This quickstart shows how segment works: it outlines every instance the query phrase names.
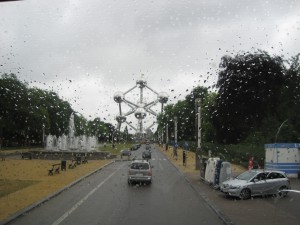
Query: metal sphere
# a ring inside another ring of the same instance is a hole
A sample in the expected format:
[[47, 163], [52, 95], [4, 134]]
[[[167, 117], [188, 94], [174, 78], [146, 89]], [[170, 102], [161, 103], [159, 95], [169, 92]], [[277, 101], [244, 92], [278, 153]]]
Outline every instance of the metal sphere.
[[144, 119], [146, 116], [146, 111], [142, 108], [138, 108], [135, 112], [135, 117], [138, 119]]
[[140, 88], [144, 88], [147, 84], [147, 81], [145, 79], [141, 78], [135, 82], [137, 83], [135, 84], [139, 85]]
[[163, 92], [160, 92], [158, 96], [159, 102], [162, 103], [166, 103], [168, 101], [168, 97], [169, 97], [167, 93]]
[[121, 92], [117, 92], [113, 95], [115, 96], [113, 97], [115, 102], [120, 103], [123, 101], [123, 93]]
[[124, 116], [119, 115], [115, 117], [117, 118], [116, 119], [118, 123], [122, 123], [126, 121], [126, 117]]

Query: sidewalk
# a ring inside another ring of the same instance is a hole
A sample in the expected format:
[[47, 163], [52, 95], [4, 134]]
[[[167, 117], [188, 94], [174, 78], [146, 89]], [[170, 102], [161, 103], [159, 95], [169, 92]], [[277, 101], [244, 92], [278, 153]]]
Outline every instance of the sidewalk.
[[[183, 166], [182, 159], [182, 149], [178, 149], [178, 156], [177, 160], [172, 156], [173, 148], [166, 151], [161, 148], [160, 149], [164, 155], [179, 169], [195, 191], [199, 194], [208, 205], [219, 217], [224, 223], [230, 225], [234, 224], [249, 225], [257, 224], [270, 225], [293, 224], [298, 225], [300, 220], [297, 211], [300, 198], [300, 194], [292, 193], [287, 197], [280, 200], [276, 198], [255, 198], [247, 200], [241, 200], [228, 197], [219, 191], [210, 186], [201, 179], [200, 178], [200, 171], [195, 169], [195, 153], [191, 152], [187, 152], [187, 161], [186, 166]], [[290, 179], [292, 190], [300, 190], [300, 179]], [[233, 174], [237, 175], [245, 171], [246, 169], [238, 165], [232, 165]]]

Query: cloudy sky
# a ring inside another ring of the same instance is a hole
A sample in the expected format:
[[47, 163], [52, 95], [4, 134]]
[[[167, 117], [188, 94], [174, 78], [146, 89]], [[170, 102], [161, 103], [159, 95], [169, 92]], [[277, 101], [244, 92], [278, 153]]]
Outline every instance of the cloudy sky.
[[[125, 92], [134, 86], [136, 81], [143, 74], [149, 86], [158, 92], [163, 91], [169, 93], [169, 103], [174, 103], [185, 96], [196, 85], [211, 86], [216, 82], [220, 58], [224, 55], [234, 56], [240, 51], [253, 51], [257, 49], [265, 50], [272, 54], [282, 55], [287, 59], [300, 52], [300, 1], [296, 0], [192, 0], [79, 0], [26, 0], [14, 2], [0, 2], [0, 73], [15, 73], [22, 80], [33, 86], [57, 92], [59, 96], [72, 104], [72, 108], [89, 119], [97, 117], [115, 123], [114, 118], [118, 113], [118, 106], [113, 100], [114, 93], [118, 91]], [[137, 89], [128, 98], [138, 102], [139, 93]], [[145, 93], [146, 101], [152, 101], [155, 96]], [[129, 109], [123, 106], [124, 112]], [[158, 105], [154, 110], [159, 111]]]

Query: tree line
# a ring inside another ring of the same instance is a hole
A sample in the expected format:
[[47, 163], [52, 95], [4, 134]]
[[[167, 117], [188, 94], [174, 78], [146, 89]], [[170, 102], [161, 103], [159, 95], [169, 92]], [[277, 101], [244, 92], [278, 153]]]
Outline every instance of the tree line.
[[[30, 88], [28, 83], [20, 81], [15, 74], [2, 74], [0, 80], [0, 137], [2, 146], [8, 147], [13, 146], [27, 146], [31, 145], [43, 146], [43, 134], [50, 134], [60, 136], [63, 134], [68, 134], [69, 119], [72, 112], [74, 112], [69, 102], [62, 100], [54, 91], [47, 91], [37, 88]], [[99, 141], [111, 141], [116, 130], [112, 124], [103, 122], [99, 117], [92, 120], [88, 120], [76, 112], [74, 117], [75, 127], [75, 132], [77, 136], [81, 135], [96, 136]]]
[[[253, 53], [241, 52], [233, 57], [227, 56], [222, 57], [219, 66], [217, 83], [213, 89], [201, 86], [195, 87], [184, 99], [174, 104], [166, 105], [163, 113], [157, 117], [158, 127], [155, 135], [163, 133], [165, 138], [167, 123], [169, 128], [169, 140], [174, 140], [174, 118], [177, 117], [178, 125], [178, 141], [195, 141], [197, 136], [196, 118], [197, 112], [196, 99], [201, 99], [201, 121], [202, 141], [206, 143], [214, 143], [223, 145], [243, 143], [261, 144], [273, 142], [299, 142], [300, 134], [300, 54], [286, 60], [280, 56], [270, 56], [267, 52], [259, 50]], [[70, 115], [74, 111], [68, 102], [61, 99], [55, 92], [42, 90], [34, 87], [30, 88], [28, 84], [19, 80], [15, 74], [2, 74], [0, 81], [0, 136], [3, 146], [41, 145], [43, 133], [59, 136], [63, 134], [68, 134], [68, 127]], [[100, 141], [108, 141], [113, 139], [116, 134], [116, 129], [112, 124], [103, 122], [99, 117], [89, 121], [81, 115], [75, 114], [76, 135], [84, 134], [97, 136]], [[126, 127], [123, 133], [117, 135], [129, 135]]]
[[217, 82], [213, 90], [202, 86], [197, 86], [182, 100], [166, 106], [163, 113], [159, 115], [157, 135], [161, 135], [162, 131], [166, 136], [166, 126], [168, 123], [169, 133], [169, 140], [174, 142], [174, 118], [177, 117], [178, 137], [178, 141], [195, 141], [197, 136], [196, 118], [197, 112], [196, 99], [201, 99], [201, 125], [202, 141], [205, 143], [214, 143], [224, 145], [229, 145], [243, 143], [250, 143], [260, 145], [267, 143], [280, 142], [299, 142], [300, 132], [300, 54], [287, 60], [280, 56], [271, 56], [265, 51], [258, 50], [253, 53], [245, 52], [241, 52], [233, 57], [229, 56], [223, 56], [219, 65], [218, 76]]

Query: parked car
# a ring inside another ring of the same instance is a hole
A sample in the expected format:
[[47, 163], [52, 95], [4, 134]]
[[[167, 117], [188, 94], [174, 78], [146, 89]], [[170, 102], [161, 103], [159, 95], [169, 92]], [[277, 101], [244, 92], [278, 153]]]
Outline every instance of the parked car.
[[127, 156], [130, 157], [131, 155], [131, 150], [129, 149], [124, 149], [120, 151], [121, 159], [123, 156]]
[[285, 196], [288, 192], [283, 191], [289, 189], [290, 189], [290, 182], [285, 173], [280, 171], [255, 170], [249, 170], [239, 175], [235, 179], [223, 182], [220, 188], [222, 192], [231, 196], [235, 196], [243, 199], [247, 199], [253, 196], [270, 195], [275, 194], [281, 196]]
[[144, 152], [143, 150], [142, 157], [144, 159], [151, 159], [151, 151], [149, 150], [145, 150]]
[[132, 184], [134, 182], [140, 182], [144, 183], [151, 184], [152, 180], [152, 166], [151, 166], [149, 161], [145, 160], [133, 160], [130, 165], [129, 167], [128, 174], [128, 184]]

